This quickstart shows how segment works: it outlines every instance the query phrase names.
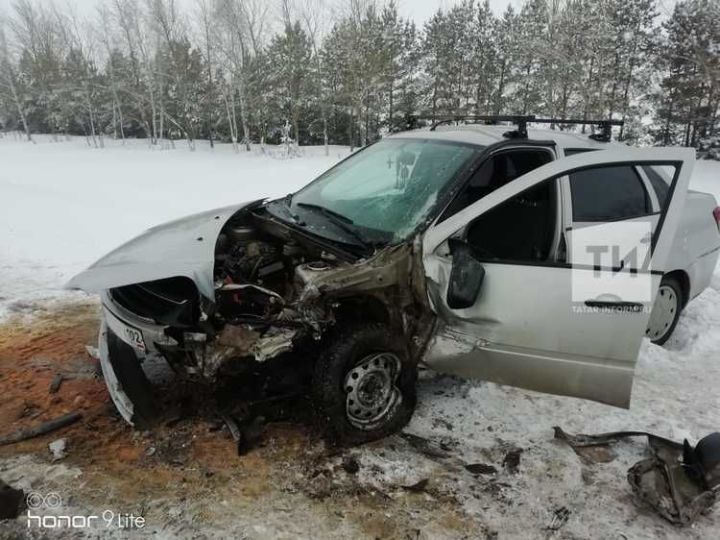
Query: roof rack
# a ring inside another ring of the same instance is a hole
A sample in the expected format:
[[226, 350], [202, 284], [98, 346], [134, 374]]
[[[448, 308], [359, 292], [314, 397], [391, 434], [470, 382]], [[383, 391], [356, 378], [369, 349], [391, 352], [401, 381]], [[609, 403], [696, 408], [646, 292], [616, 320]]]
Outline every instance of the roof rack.
[[605, 120], [564, 119], [550, 118], [538, 118], [533, 115], [463, 115], [461, 116], [448, 117], [436, 121], [431, 125], [430, 130], [433, 131], [440, 125], [461, 121], [487, 124], [489, 125], [496, 124], [500, 122], [509, 122], [516, 125], [517, 129], [506, 132], [502, 135], [507, 138], [527, 138], [527, 123], [534, 123], [572, 125], [594, 125], [600, 128], [600, 132], [589, 135], [592, 140], [603, 142], [609, 142], [612, 137], [612, 126], [624, 126], [624, 121], [611, 119]]

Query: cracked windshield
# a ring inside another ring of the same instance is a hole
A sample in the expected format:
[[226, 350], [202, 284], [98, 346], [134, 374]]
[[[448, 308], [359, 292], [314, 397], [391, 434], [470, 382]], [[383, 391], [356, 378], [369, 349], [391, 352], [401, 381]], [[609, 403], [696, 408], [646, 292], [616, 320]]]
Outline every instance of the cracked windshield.
[[366, 242], [393, 242], [402, 240], [409, 236], [422, 221], [458, 171], [479, 151], [481, 147], [447, 142], [412, 139], [386, 139], [369, 147], [327, 172], [311, 184], [293, 196], [291, 209], [304, 217], [308, 212], [322, 213], [353, 227], [353, 233]]

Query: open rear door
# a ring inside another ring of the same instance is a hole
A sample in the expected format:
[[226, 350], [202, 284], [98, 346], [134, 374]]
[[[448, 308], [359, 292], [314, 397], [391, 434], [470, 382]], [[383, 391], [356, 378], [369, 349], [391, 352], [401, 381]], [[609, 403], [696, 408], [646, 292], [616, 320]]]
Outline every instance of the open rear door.
[[[618, 149], [584, 153], [544, 165], [501, 188], [428, 230], [424, 239], [424, 263], [430, 300], [439, 318], [439, 329], [427, 352], [425, 361], [435, 369], [550, 393], [580, 397], [628, 408], [635, 364], [661, 278], [667, 268], [670, 249], [684, 205], [690, 175], [695, 158], [694, 150], [678, 148], [654, 148], [650, 149]], [[663, 166], [671, 172], [670, 195], [659, 215], [648, 208], [646, 215], [629, 215], [627, 219], [602, 219], [581, 229], [563, 228], [562, 208], [572, 207], [573, 201], [562, 201], [559, 179], [576, 172], [593, 170], [600, 179], [616, 173], [619, 167], [640, 165]], [[544, 239], [551, 236], [561, 241], [546, 245]]]

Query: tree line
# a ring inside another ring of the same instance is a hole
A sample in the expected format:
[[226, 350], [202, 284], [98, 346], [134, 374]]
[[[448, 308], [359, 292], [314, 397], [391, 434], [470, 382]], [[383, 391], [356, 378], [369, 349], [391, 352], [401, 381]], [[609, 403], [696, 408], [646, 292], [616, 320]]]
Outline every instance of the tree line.
[[198, 0], [183, 9], [173, 0], [100, 0], [94, 12], [78, 15], [69, 7], [38, 0], [16, 0], [10, 12], [0, 16], [0, 129], [21, 131], [31, 140], [34, 133], [83, 134], [93, 146], [102, 146], [104, 138], [141, 137], [158, 146], [184, 139], [192, 150], [197, 139], [231, 142], [239, 152], [254, 143], [331, 144], [362, 146], [391, 131], [415, 128], [447, 116], [499, 114], [535, 114], [557, 118], [623, 119], [620, 139], [644, 143], [678, 144], [706, 148], [718, 144], [718, 111], [720, 104], [720, 0], [679, 0], [668, 15], [657, 0], [527, 0], [518, 10], [509, 5], [502, 15], [495, 15], [486, 1], [464, 0], [450, 8], [438, 10], [421, 28], [400, 14], [394, 0], [274, 0]]

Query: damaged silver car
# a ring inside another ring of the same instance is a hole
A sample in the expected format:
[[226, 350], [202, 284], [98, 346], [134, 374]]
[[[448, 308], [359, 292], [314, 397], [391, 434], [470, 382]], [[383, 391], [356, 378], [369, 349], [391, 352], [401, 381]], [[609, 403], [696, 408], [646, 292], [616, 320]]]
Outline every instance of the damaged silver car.
[[[344, 443], [359, 443], [392, 434], [408, 422], [416, 405], [415, 387], [418, 365], [550, 393], [580, 397], [628, 407], [635, 363], [661, 281], [670, 271], [670, 248], [681, 217], [694, 155], [690, 149], [637, 149], [546, 130], [508, 136], [506, 128], [469, 126], [392, 135], [348, 157], [304, 188], [279, 200], [257, 201], [207, 212], [155, 227], [107, 255], [70, 281], [69, 287], [101, 294], [103, 315], [99, 349], [104, 376], [117, 409], [130, 424], [142, 423], [153, 412], [152, 393], [140, 364], [148, 356], [161, 357], [185, 380], [214, 385], [233, 373], [280, 358], [289, 358], [282, 369], [310, 365], [310, 388], [315, 407], [330, 433]], [[568, 179], [581, 174], [584, 182], [621, 183], [629, 171], [654, 168], [666, 174], [667, 196], [660, 204], [648, 197], [638, 209], [631, 200], [618, 210], [625, 216], [596, 214], [591, 226], [611, 245], [621, 219], [648, 222], [652, 264], [624, 269], [647, 276], [653, 286], [648, 299], [624, 299], [621, 291], [581, 299], [588, 311], [577, 312], [572, 280], [588, 273], [614, 275], [618, 267], [582, 264], [572, 248], [579, 208], [588, 209]], [[707, 265], [714, 268], [720, 239], [710, 206], [706, 217], [715, 230], [707, 240]], [[602, 150], [566, 156], [565, 149]]]

